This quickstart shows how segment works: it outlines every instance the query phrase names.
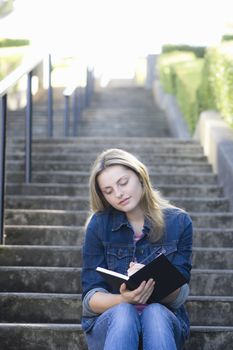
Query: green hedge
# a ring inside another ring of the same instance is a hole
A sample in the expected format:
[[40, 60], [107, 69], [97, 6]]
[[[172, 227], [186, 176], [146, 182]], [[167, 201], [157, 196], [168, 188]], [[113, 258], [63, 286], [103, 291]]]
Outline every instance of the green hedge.
[[177, 102], [183, 114], [191, 134], [194, 131], [198, 117], [200, 109], [197, 99], [197, 91], [201, 83], [201, 79], [204, 60], [196, 57], [192, 52], [174, 52], [160, 55], [158, 63], [159, 74], [161, 83], [165, 91], [176, 96]]
[[15, 1], [11, 0], [6, 0], [8, 1], [1, 2], [0, 5], [0, 18], [5, 16], [6, 15], [7, 15], [13, 11], [13, 6], [14, 8], [13, 3]]
[[199, 58], [195, 60], [183, 63], [182, 65], [177, 65], [176, 72], [176, 95], [177, 101], [181, 111], [182, 112], [187, 123], [191, 134], [194, 132], [199, 117], [200, 109], [200, 102], [197, 97], [197, 93], [199, 88], [202, 81], [202, 75], [204, 60]]
[[174, 52], [161, 54], [158, 61], [158, 68], [161, 84], [166, 92], [175, 95], [179, 106], [189, 127], [191, 134], [194, 131], [201, 111], [212, 109], [217, 110], [229, 125], [233, 127], [233, 41], [223, 43], [215, 47], [208, 48], [203, 59], [197, 58], [193, 53], [183, 52]]
[[0, 45], [1, 49], [3, 47], [13, 47], [24, 46], [28, 46], [30, 43], [30, 41], [26, 39], [12, 39], [4, 38], [0, 38]]
[[1, 57], [1, 54], [0, 57], [0, 68], [1, 66], [0, 75], [0, 80], [4, 79], [6, 76], [19, 66], [19, 65], [22, 61], [22, 55], [18, 54], [17, 56], [16, 54], [13, 56], [8, 56]]
[[233, 42], [228, 42], [230, 43], [225, 43], [218, 46], [209, 48], [207, 51], [205, 59], [204, 72], [202, 79], [202, 84], [199, 90], [199, 96], [201, 103], [203, 109], [216, 109], [221, 115], [229, 125], [233, 127]]
[[162, 46], [162, 53], [168, 53], [176, 51], [189, 52], [193, 52], [195, 56], [199, 58], [203, 58], [205, 54], [206, 50], [206, 47], [202, 46], [198, 46], [180, 45], [167, 44]]
[[226, 34], [222, 36], [221, 41], [232, 41], [233, 39], [233, 34]]
[[177, 65], [181, 64], [188, 61], [192, 61], [195, 60], [195, 56], [193, 53], [181, 52], [178, 51], [176, 52], [161, 54], [158, 60], [158, 68], [159, 72], [160, 80], [166, 92], [172, 94], [176, 94], [176, 69]]

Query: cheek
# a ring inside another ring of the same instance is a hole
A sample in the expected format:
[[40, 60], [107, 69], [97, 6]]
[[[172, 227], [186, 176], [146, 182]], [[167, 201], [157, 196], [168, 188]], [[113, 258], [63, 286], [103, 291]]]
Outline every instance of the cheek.
[[131, 193], [136, 197], [140, 199], [143, 193], [143, 190], [140, 182], [135, 182], [133, 186], [131, 188]]
[[105, 200], [110, 204], [112, 205], [114, 202], [113, 198], [110, 196], [108, 196], [104, 195]]

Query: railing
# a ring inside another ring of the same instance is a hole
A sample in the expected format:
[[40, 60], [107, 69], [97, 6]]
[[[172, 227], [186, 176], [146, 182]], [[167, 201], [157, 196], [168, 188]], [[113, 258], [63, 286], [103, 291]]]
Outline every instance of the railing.
[[[5, 79], [0, 82], [0, 116], [1, 120], [0, 129], [0, 244], [4, 244], [4, 207], [5, 185], [6, 138], [7, 109], [7, 96], [10, 88], [14, 86], [23, 76], [27, 75], [27, 94], [26, 115], [25, 152], [25, 183], [31, 183], [31, 156], [32, 134], [32, 113], [33, 109], [32, 90], [32, 78], [33, 70], [44, 61], [44, 57], [40, 57], [23, 64], [6, 77]], [[49, 57], [48, 74], [49, 79], [48, 86], [48, 132], [49, 136], [52, 136], [52, 103], [51, 69], [51, 57]]]
[[[23, 76], [27, 75], [27, 92], [26, 115], [25, 126], [26, 124], [25, 141], [25, 183], [31, 183], [31, 168], [32, 132], [32, 116], [33, 110], [32, 87], [32, 80], [33, 70], [45, 60], [43, 56], [22, 65], [10, 74], [2, 81], [0, 83], [0, 136], [0, 244], [4, 244], [4, 209], [5, 187], [5, 175], [6, 153], [6, 134], [7, 112], [7, 96], [10, 88], [14, 86]], [[70, 111], [70, 99], [72, 96], [73, 114], [73, 126], [71, 134], [76, 137], [77, 133], [78, 121], [84, 107], [89, 106], [94, 90], [94, 81], [93, 70], [87, 69], [86, 79], [86, 83], [84, 88], [77, 85], [73, 85], [65, 89], [63, 93], [65, 97], [65, 108], [64, 131], [64, 135], [69, 137]], [[52, 137], [54, 128], [53, 121], [53, 98], [51, 78], [52, 65], [51, 60], [51, 55], [48, 55], [48, 118], [47, 131], [48, 137]]]
[[[69, 136], [69, 132], [71, 124], [70, 117], [70, 113], [72, 108], [73, 120], [73, 125], [71, 133], [72, 136], [77, 136], [78, 124], [80, 118], [82, 114], [83, 109], [89, 106], [93, 95], [94, 89], [94, 78], [93, 69], [87, 68], [86, 75], [86, 81], [85, 88], [81, 87], [78, 83], [76, 84], [74, 83], [66, 88], [63, 93], [63, 95], [65, 98], [64, 126], [64, 137]], [[70, 101], [72, 106], [70, 106]]]
[[[83, 98], [83, 88], [82, 88], [75, 84], [75, 85], [68, 87], [64, 90], [63, 95], [65, 98], [65, 102], [64, 123], [64, 137], [69, 136], [69, 131], [71, 122], [70, 121], [70, 111], [72, 107], [72, 109], [73, 119], [72, 136], [77, 136], [78, 121], [79, 121], [82, 111], [84, 107]], [[70, 98], [71, 100], [72, 106], [71, 108], [70, 105]]]

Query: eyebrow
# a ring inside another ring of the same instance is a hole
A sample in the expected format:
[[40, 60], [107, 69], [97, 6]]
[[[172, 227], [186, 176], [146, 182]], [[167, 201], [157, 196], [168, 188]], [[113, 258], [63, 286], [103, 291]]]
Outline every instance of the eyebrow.
[[[116, 183], [118, 184], [123, 178], [128, 176], [129, 175], [124, 175], [122, 176], [118, 179]], [[105, 186], [107, 187], [103, 187], [102, 190], [104, 190], [112, 188], [111, 186]]]

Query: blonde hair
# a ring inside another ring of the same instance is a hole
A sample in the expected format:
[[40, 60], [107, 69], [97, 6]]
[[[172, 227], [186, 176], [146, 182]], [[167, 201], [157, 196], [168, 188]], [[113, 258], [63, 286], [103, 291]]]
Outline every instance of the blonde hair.
[[132, 154], [121, 149], [108, 149], [100, 154], [95, 161], [92, 168], [89, 182], [90, 188], [90, 204], [92, 212], [96, 212], [103, 211], [110, 206], [104, 197], [99, 187], [97, 179], [100, 174], [107, 168], [111, 166], [118, 165], [124, 166], [129, 169], [135, 172], [142, 184], [143, 191], [140, 204], [146, 218], [150, 221], [152, 228], [149, 234], [150, 240], [154, 242], [161, 238], [163, 232], [164, 224], [163, 209], [170, 207], [173, 207], [167, 200], [162, 197], [158, 190], [153, 189], [146, 166], [141, 162]]

